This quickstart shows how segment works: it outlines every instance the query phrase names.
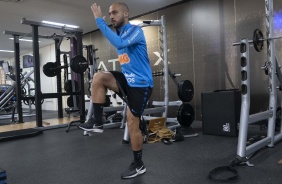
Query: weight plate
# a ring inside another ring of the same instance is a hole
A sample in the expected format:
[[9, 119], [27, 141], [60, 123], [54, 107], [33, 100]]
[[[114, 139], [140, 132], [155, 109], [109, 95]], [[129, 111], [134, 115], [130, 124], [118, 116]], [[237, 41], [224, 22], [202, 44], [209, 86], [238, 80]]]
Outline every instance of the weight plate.
[[56, 64], [51, 62], [49, 62], [44, 65], [43, 66], [43, 73], [48, 77], [53, 77], [57, 75], [57, 70], [53, 69], [56, 68]]
[[80, 55], [77, 55], [71, 59], [71, 63], [70, 66], [72, 70], [76, 73], [83, 73], [87, 70], [88, 66], [88, 62], [87, 61], [84, 57]]
[[195, 113], [193, 107], [189, 104], [182, 104], [179, 108], [177, 118], [178, 122], [183, 126], [187, 126], [190, 127], [193, 122], [195, 117]]
[[190, 102], [193, 98], [194, 94], [194, 90], [193, 85], [189, 80], [183, 80], [178, 83], [178, 96], [181, 101], [186, 102]]
[[255, 29], [253, 35], [253, 43], [254, 47], [257, 52], [261, 52], [262, 48], [263, 50], [264, 41], [260, 39], [264, 39], [263, 36], [263, 34], [261, 30], [257, 29]]

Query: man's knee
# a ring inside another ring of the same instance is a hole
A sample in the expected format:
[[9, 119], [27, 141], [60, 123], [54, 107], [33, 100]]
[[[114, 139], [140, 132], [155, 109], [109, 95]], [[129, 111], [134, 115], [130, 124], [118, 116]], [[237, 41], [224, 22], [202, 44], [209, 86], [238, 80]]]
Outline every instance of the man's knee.
[[116, 82], [116, 80], [114, 76], [113, 76], [111, 72], [98, 72], [94, 74], [92, 81], [92, 88], [94, 88], [98, 86], [96, 85], [105, 86], [103, 87], [108, 88], [114, 91], [117, 91], [118, 89]]
[[103, 82], [103, 81], [105, 77], [104, 73], [102, 72], [98, 72], [96, 73], [95, 73], [92, 80], [92, 84], [95, 83], [99, 82]]

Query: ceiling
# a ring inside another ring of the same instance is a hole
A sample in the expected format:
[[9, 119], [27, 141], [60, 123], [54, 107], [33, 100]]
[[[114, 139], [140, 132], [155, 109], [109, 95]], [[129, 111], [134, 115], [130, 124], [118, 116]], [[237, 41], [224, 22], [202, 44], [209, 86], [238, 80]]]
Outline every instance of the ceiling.
[[[83, 33], [87, 33], [97, 29], [92, 12], [90, 8], [91, 4], [94, 2], [101, 6], [102, 11], [106, 17], [108, 14], [108, 7], [115, 1], [111, 0], [95, 0], [97, 1], [89, 0], [0, 0], [0, 50], [14, 50], [14, 46], [12, 38], [14, 36], [1, 34], [5, 31], [10, 31], [26, 33], [31, 33], [31, 26], [27, 25], [21, 24], [21, 20], [25, 18], [32, 21], [40, 22], [44, 20], [63, 23], [67, 24], [78, 25], [80, 29], [83, 29]], [[130, 17], [134, 17], [175, 3], [182, 0], [123, 0], [122, 2], [126, 3], [129, 7], [130, 11]], [[23, 54], [32, 51], [32, 42], [26, 42], [20, 41], [20, 53]], [[39, 34], [42, 35], [62, 34], [62, 31], [49, 28], [39, 28]], [[0, 60], [5, 60], [14, 57], [14, 53], [0, 52]], [[43, 39], [39, 39], [39, 48], [53, 43], [53, 40]], [[109, 18], [107, 16], [106, 19], [107, 23], [110, 24]], [[28, 40], [32, 38], [24, 38]]]

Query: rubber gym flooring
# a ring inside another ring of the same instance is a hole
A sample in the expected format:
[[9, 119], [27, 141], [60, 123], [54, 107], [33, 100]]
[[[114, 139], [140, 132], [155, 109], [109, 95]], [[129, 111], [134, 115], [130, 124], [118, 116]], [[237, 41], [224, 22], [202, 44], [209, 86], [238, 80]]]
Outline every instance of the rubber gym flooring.
[[[66, 128], [62, 128], [49, 130], [45, 130], [43, 134], [34, 137], [0, 143], [0, 168], [6, 170], [9, 184], [107, 184], [118, 183], [127, 184], [195, 184], [216, 183], [209, 180], [207, 176], [210, 171], [216, 167], [228, 165], [231, 160], [235, 158], [237, 146], [237, 137], [233, 137], [206, 135], [202, 135], [201, 130], [201, 122], [194, 122], [192, 125], [193, 129], [182, 130], [187, 134], [197, 132], [200, 136], [187, 138], [181, 142], [175, 142], [170, 145], [166, 145], [162, 143], [145, 144], [143, 151], [144, 162], [147, 169], [145, 174], [129, 180], [124, 180], [120, 179], [121, 172], [128, 167], [133, 157], [130, 145], [121, 143], [123, 136], [123, 130], [118, 128], [105, 129], [104, 133], [91, 136], [83, 136], [83, 132], [75, 127], [71, 128], [70, 132], [66, 133]], [[279, 184], [282, 180], [282, 165], [276, 164], [282, 157], [282, 144], [280, 143], [273, 148], [267, 148], [258, 152], [250, 161], [255, 167], [239, 166], [236, 167], [239, 173], [239, 179], [230, 183], [240, 183], [245, 184], [249, 183], [262, 184]], [[261, 133], [257, 127], [251, 127], [251, 131]]]

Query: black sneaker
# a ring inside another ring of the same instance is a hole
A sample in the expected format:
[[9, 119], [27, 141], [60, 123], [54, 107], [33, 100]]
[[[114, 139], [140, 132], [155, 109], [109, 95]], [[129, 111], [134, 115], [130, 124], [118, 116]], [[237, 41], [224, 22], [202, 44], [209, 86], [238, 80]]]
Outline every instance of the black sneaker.
[[121, 178], [124, 179], [128, 179], [133, 178], [137, 176], [145, 173], [146, 171], [146, 170], [145, 166], [143, 162], [139, 165], [136, 164], [135, 161], [133, 161], [127, 170], [126, 170], [121, 174]]
[[99, 124], [94, 120], [96, 119], [92, 118], [90, 119], [85, 123], [80, 124], [79, 127], [81, 129], [86, 131], [90, 131], [100, 133], [104, 132], [103, 131], [103, 124]]

